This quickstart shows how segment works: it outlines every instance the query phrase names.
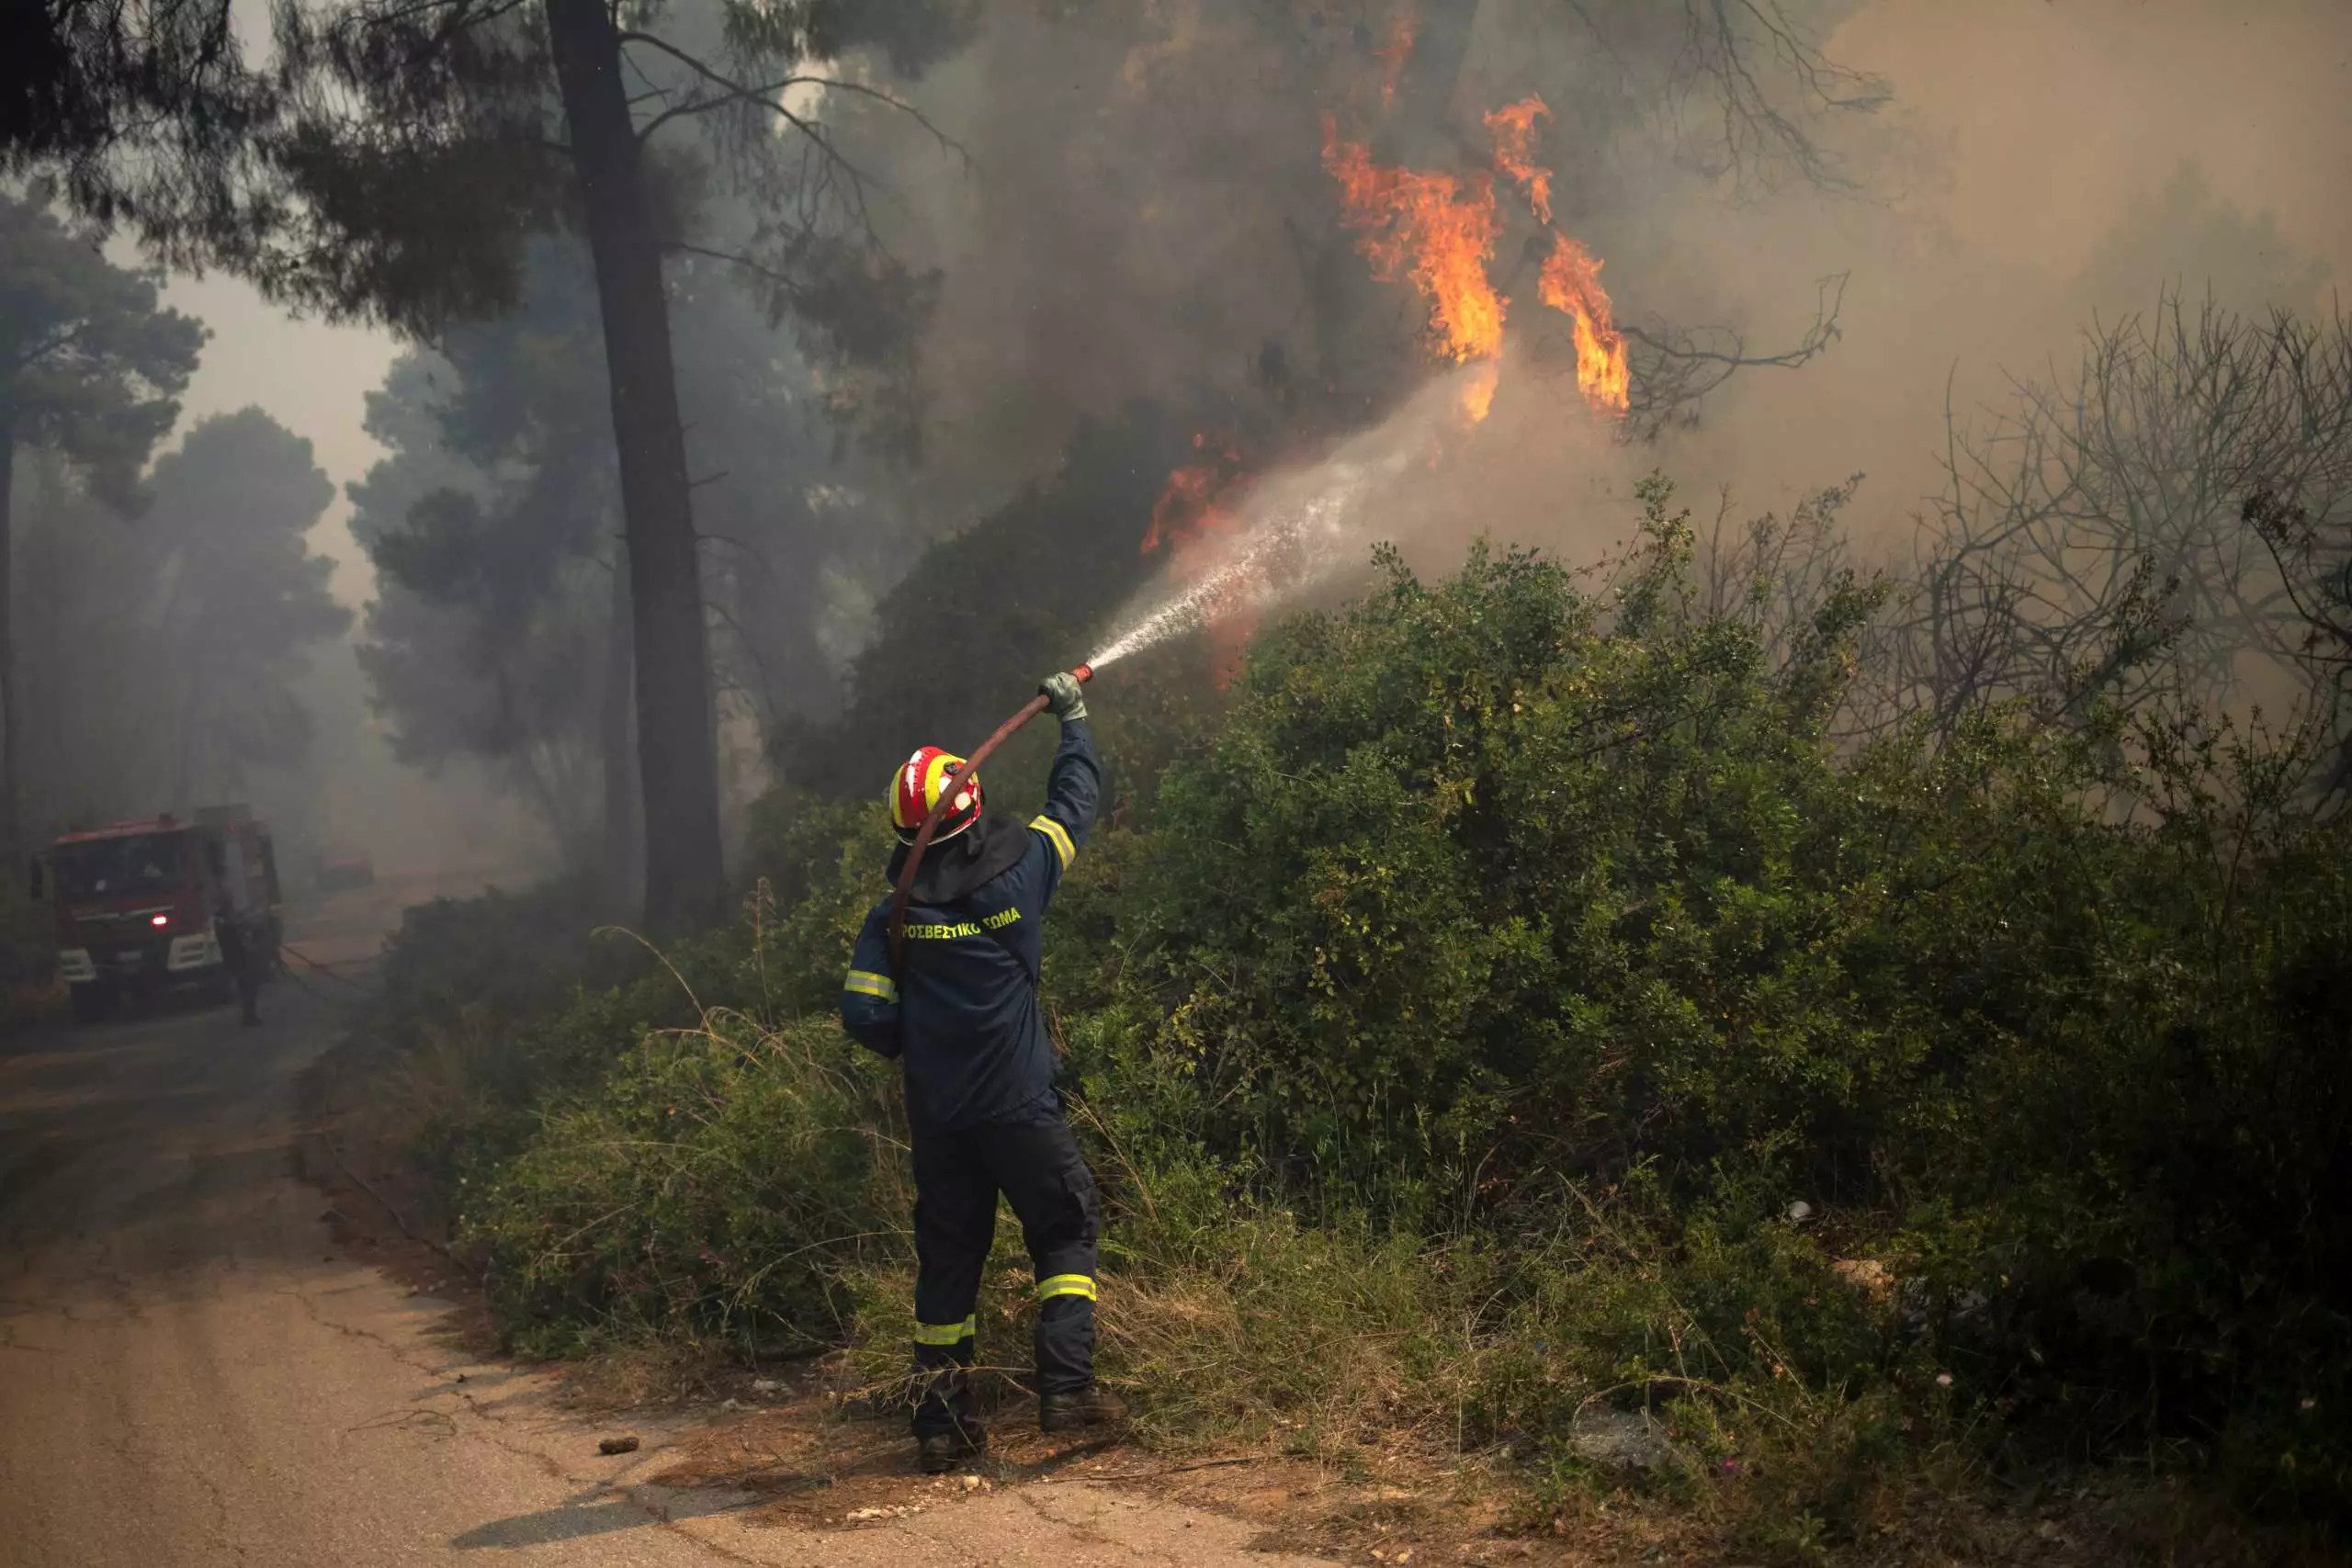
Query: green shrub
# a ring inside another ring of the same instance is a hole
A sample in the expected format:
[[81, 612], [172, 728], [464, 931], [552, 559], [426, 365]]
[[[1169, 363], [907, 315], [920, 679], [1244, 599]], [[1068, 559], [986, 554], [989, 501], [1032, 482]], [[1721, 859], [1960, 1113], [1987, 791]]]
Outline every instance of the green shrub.
[[904, 1134], [895, 1132], [884, 1071], [840, 1051], [837, 1032], [815, 1022], [769, 1032], [740, 1013], [711, 1013], [694, 1030], [648, 1032], [604, 1078], [596, 1090], [549, 1111], [528, 1146], [469, 1198], [460, 1238], [487, 1254], [492, 1305], [520, 1348], [542, 1354], [580, 1343], [583, 1333], [660, 1332], [815, 1347], [838, 1343], [854, 1332], [841, 1279], [844, 1269], [903, 1252], [907, 1195], [897, 1177]]
[[1687, 608], [1687, 534], [1657, 496], [1645, 555], [1606, 604], [1538, 557], [1476, 551], [1459, 577], [1424, 587], [1391, 560], [1389, 588], [1343, 615], [1301, 617], [1261, 640], [1216, 740], [1164, 781], [1149, 852], [1132, 881], [1122, 945], [1134, 978], [1169, 1021], [1153, 1043], [1225, 1088], [1212, 1142], [1373, 1187], [1618, 1168], [1652, 1153], [1702, 1165], [1726, 1151], [1795, 1145], [1833, 1167], [1897, 1111], [1897, 1085], [1930, 1047], [1895, 987], [1859, 984], [1849, 950], [1876, 935], [1882, 910], [1863, 797], [1825, 744], [1822, 665], [1835, 660], [1860, 592], [1834, 598], [1800, 658], [1774, 669], [1749, 627]]
[[427, 1027], [453, 1021], [462, 1010], [480, 1008], [502, 1018], [518, 1019], [551, 1010], [591, 975], [597, 956], [590, 944], [590, 925], [579, 912], [594, 906], [583, 885], [556, 880], [521, 893], [493, 889], [472, 898], [439, 898], [403, 910], [401, 925], [384, 945], [381, 994], [372, 1022], [393, 1041], [406, 1044]]
[[[1103, 1357], [1160, 1441], [1242, 1433], [1322, 1450], [1379, 1427], [1521, 1452], [1561, 1487], [1592, 1483], [1578, 1425], [1601, 1409], [1653, 1411], [1676, 1438], [1652, 1483], [1721, 1513], [1757, 1552], [1794, 1561], [1854, 1543], [1922, 1472], [2070, 1452], [2213, 1460], [2262, 1504], [2341, 1519], [2348, 1511], [2346, 1121], [2352, 1091], [2352, 855], [2301, 784], [2301, 739], [2167, 715], [2088, 712], [2068, 729], [2004, 708], [1849, 746], [1831, 733], [1872, 587], [1837, 579], [1793, 634], [1693, 592], [1689, 527], [1652, 485], [1644, 547], [1599, 590], [1529, 553], [1477, 550], [1455, 577], [1424, 584], [1386, 557], [1387, 586], [1349, 608], [1270, 627], [1216, 704], [1169, 708], [1137, 754], [1176, 758], [1094, 836], [1056, 908], [1044, 999], [1107, 1200]], [[620, 987], [588, 987], [467, 1037], [481, 1090], [441, 1119], [445, 1171], [467, 1183], [467, 1233], [493, 1259], [493, 1303], [519, 1344], [560, 1349], [618, 1330], [865, 1342], [876, 1378], [897, 1363], [909, 1259], [891, 1068], [858, 1055], [831, 1022], [842, 970], [888, 844], [865, 794], [841, 805], [781, 795], [763, 807], [750, 859], [770, 892]], [[1010, 1249], [992, 1270], [983, 1315], [1016, 1361], [1028, 1306]], [[462, 952], [448, 994], [505, 982]]]

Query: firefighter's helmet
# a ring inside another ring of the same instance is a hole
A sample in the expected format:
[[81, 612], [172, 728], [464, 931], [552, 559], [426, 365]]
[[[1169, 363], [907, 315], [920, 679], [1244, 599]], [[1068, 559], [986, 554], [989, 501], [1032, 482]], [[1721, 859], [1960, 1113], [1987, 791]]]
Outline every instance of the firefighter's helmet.
[[966, 760], [933, 745], [916, 750], [895, 772], [888, 795], [893, 826], [902, 842], [912, 843], [922, 824], [943, 793], [953, 792], [933, 839], [934, 842], [959, 835], [980, 818], [983, 796], [979, 778], [962, 779]]

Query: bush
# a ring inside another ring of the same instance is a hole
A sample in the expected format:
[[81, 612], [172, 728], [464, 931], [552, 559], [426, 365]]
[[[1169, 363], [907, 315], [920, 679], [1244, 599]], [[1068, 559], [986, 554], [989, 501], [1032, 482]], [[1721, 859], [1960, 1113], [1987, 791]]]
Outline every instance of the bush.
[[[2131, 1450], [2215, 1458], [2262, 1503], [2338, 1517], [2346, 1509], [2345, 1118], [2352, 1109], [2352, 857], [2300, 788], [2298, 739], [2172, 715], [2094, 713], [2068, 730], [2007, 709], [1843, 746], [1829, 732], [1875, 589], [1841, 577], [1785, 637], [1746, 606], [1708, 610], [1692, 588], [1690, 529], [1653, 485], [1643, 547], [1599, 591], [1531, 553], [1477, 550], [1457, 576], [1423, 584], [1385, 558], [1386, 587], [1342, 612], [1298, 616], [1263, 635], [1218, 709], [1178, 716], [1152, 741], [1176, 759], [1089, 845], [1056, 911], [1046, 1000], [1107, 1197], [1105, 1369], [1139, 1391], [1146, 1427], [1164, 1441], [1242, 1433], [1311, 1447], [1400, 1427], [1441, 1444], [1509, 1445], [1563, 1486], [1589, 1472], [1581, 1427], [1609, 1408], [1654, 1412], [1677, 1436], [1657, 1484], [1721, 1509], [1758, 1552], [1801, 1558], [1859, 1538], [1920, 1467]], [[831, 1023], [840, 974], [888, 845], [865, 795], [845, 806], [780, 796], [763, 808], [752, 855], [770, 893], [625, 987], [583, 988], [488, 1045], [480, 1120], [449, 1119], [447, 1170], [467, 1182], [466, 1233], [493, 1258], [493, 1303], [518, 1344], [560, 1349], [617, 1331], [857, 1341], [878, 1377], [897, 1359], [908, 1264], [891, 1071], [855, 1054]], [[990, 1341], [1020, 1345], [1025, 1297], [990, 1274]]]
[[[1621, 1283], [1714, 1260], [1684, 1303], [1721, 1387], [1757, 1371], [1816, 1392], [1904, 1388], [1924, 1356], [1956, 1371], [1962, 1395], [2089, 1451], [2185, 1439], [2234, 1452], [2236, 1426], [2295, 1414], [2269, 1442], [2266, 1490], [2303, 1499], [2341, 1484], [2313, 1413], [2344, 1406], [2336, 1383], [2351, 1247], [2326, 1193], [2343, 1181], [2352, 928], [2341, 835], [2313, 823], [2291, 743], [2154, 715], [2058, 732], [1996, 709], [1939, 741], [1907, 731], [1848, 752], [1825, 734], [1871, 592], [1841, 581], [1778, 660], [1748, 620], [1694, 609], [1684, 527], [1653, 489], [1646, 547], [1604, 595], [1532, 555], [1477, 552], [1457, 578], [1423, 586], [1394, 565], [1388, 589], [1341, 615], [1300, 617], [1260, 641], [1215, 739], [1170, 770], [1148, 835], [1112, 859], [1118, 905], [1096, 1012], [1070, 1036], [1108, 1092], [1149, 1105], [1152, 1139], [1180, 1128], [1243, 1188], [1337, 1221], [1365, 1211], [1406, 1230], [1555, 1234], [1563, 1180], [1589, 1191], [1649, 1184], [1649, 1262], [1595, 1268]], [[1755, 1228], [1800, 1194], [1835, 1217], [1840, 1248], [1904, 1280], [1903, 1343], [1841, 1313], [1793, 1314], [1769, 1331], [1744, 1315], [1792, 1296], [1826, 1301], [1829, 1253]], [[1610, 1343], [1588, 1312], [1546, 1342]], [[1635, 1291], [1644, 1335], [1675, 1314]]]
[[894, 1134], [884, 1070], [840, 1052], [835, 1031], [812, 1021], [769, 1032], [741, 1013], [712, 1012], [694, 1030], [647, 1032], [609, 1071], [596, 1091], [549, 1111], [528, 1145], [469, 1199], [460, 1237], [490, 1257], [491, 1303], [520, 1348], [541, 1354], [577, 1346], [586, 1332], [625, 1336], [643, 1330], [807, 1348], [838, 1344], [854, 1330], [841, 1277], [844, 1269], [903, 1251], [906, 1194], [897, 1176], [903, 1133]]
[[1695, 1161], [1773, 1138], [1823, 1147], [1856, 1139], [1873, 1089], [1921, 1049], [1895, 1009], [1856, 996], [1840, 949], [1873, 911], [1855, 897], [1857, 800], [1823, 743], [1817, 662], [1836, 655], [1829, 625], [1806, 660], [1771, 671], [1745, 626], [1679, 614], [1672, 603], [1688, 541], [1661, 515], [1648, 557], [1611, 610], [1537, 557], [1476, 552], [1459, 578], [1425, 589], [1393, 562], [1389, 590], [1343, 616], [1301, 618], [1251, 658], [1231, 716], [1206, 755], [1179, 764], [1165, 783], [1131, 949], [1170, 1021], [1156, 1046], [1187, 1055], [1250, 1122], [1216, 1129], [1217, 1147], [1259, 1147], [1319, 1174], [1396, 1186], [1387, 1177], [1507, 1183], [1532, 1171], [1593, 1171], [1656, 1151]]
[[381, 998], [373, 1021], [388, 1036], [405, 1044], [430, 1026], [447, 1023], [469, 1008], [516, 1020], [549, 1010], [593, 972], [594, 956], [580, 910], [594, 907], [585, 888], [575, 882], [557, 881], [520, 893], [493, 889], [472, 898], [440, 898], [404, 909], [401, 925], [384, 945]]

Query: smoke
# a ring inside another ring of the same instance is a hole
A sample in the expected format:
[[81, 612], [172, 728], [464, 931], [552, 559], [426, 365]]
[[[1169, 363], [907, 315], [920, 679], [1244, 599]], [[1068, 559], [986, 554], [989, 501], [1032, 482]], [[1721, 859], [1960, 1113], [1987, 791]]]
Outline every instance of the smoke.
[[318, 724], [312, 749], [316, 771], [318, 852], [326, 861], [366, 857], [378, 873], [417, 897], [463, 894], [489, 885], [522, 886], [560, 868], [559, 850], [547, 830], [479, 765], [459, 761], [427, 772], [397, 761], [380, 722], [370, 715], [366, 682], [351, 645], [347, 642], [318, 649], [299, 694]]
[[989, 25], [969, 51], [920, 85], [920, 103], [962, 149], [947, 158], [914, 129], [868, 112], [865, 128], [889, 145], [896, 188], [892, 245], [941, 270], [944, 287], [920, 371], [929, 403], [927, 491], [959, 523], [1055, 462], [1075, 424], [1143, 397], [1182, 402], [1204, 387], [1238, 399], [1251, 389], [1266, 346], [1294, 333], [1308, 311], [1294, 224], [1324, 208], [1315, 85], [1259, 27], [1223, 25], [1209, 6], [1165, 7], [990, 7]]
[[[1838, 200], [1804, 193], [1738, 209], [1679, 200], [1653, 212], [1654, 237], [1620, 268], [1729, 319], [1760, 323], [1786, 306], [1773, 286], [1832, 270], [1851, 273], [1836, 349], [1799, 373], [1735, 379], [1693, 435], [1667, 445], [1657, 456], [1690, 479], [1732, 485], [1761, 508], [1857, 471], [1869, 474], [1860, 514], [1883, 539], [1898, 543], [1920, 498], [1938, 488], [1948, 409], [1957, 427], [1980, 426], [2020, 379], [2065, 380], [2088, 327], [2152, 310], [2168, 288], [2243, 310], [2327, 309], [2331, 285], [2352, 263], [2352, 228], [2313, 172], [2352, 147], [2352, 114], [2323, 85], [2352, 49], [2352, 18], [2336, 7], [2281, 6], [2253, 19], [2235, 10], [2177, 3], [1997, 4], [1958, 8], [1891, 0], [1864, 8], [1827, 40], [1833, 54], [1889, 76], [1898, 94], [1868, 166], [1870, 200]], [[2285, 63], [2325, 57], [2326, 71]]]
[[2014, 379], [2064, 380], [2093, 322], [2151, 310], [2167, 288], [2244, 310], [2326, 308], [2326, 279], [2352, 259], [2352, 238], [2332, 203], [2314, 201], [2306, 170], [2315, 148], [2352, 146], [2352, 120], [2336, 108], [2325, 131], [2312, 123], [2312, 101], [2262, 102], [2244, 78], [2256, 62], [2299, 50], [2343, 58], [2352, 28], [2312, 6], [2290, 28], [2282, 9], [2256, 27], [2202, 6], [2096, 4], [2083, 6], [1998, 5], [1954, 10], [1909, 3], [1871, 6], [1832, 37], [1828, 47], [1894, 79], [1900, 96], [1874, 185], [1884, 199], [1722, 213], [1686, 205], [1661, 214], [1670, 255], [1702, 256], [1725, 311], [1750, 316], [1771, 308], [1762, 279], [1835, 268], [1852, 272], [1838, 349], [1800, 374], [1731, 385], [1699, 437], [1675, 446], [1668, 460], [1769, 503], [1852, 472], [1869, 473], [1860, 515], [1895, 542], [1920, 498], [1938, 487], [1948, 412], [1958, 427], [1978, 426], [2010, 397]]
[[[1075, 422], [1144, 396], [1229, 409], [1233, 425], [1282, 429], [1307, 454], [1385, 415], [1369, 400], [1348, 421], [1350, 378], [1368, 383], [1417, 324], [1410, 290], [1369, 284], [1363, 258], [1334, 237], [1332, 192], [1317, 159], [1322, 112], [1374, 117], [1387, 16], [1410, 12], [1429, 35], [1466, 21], [1466, 42], [1440, 135], [1413, 148], [1432, 166], [1469, 169], [1485, 154], [1480, 116], [1538, 91], [1554, 111], [1538, 139], [1560, 225], [1601, 256], [1622, 321], [1656, 331], [1715, 326], [1765, 354], [1804, 338], [1824, 278], [1846, 277], [1837, 340], [1802, 369], [1743, 368], [1698, 407], [1696, 424], [1649, 442], [1606, 440], [1565, 385], [1518, 364], [1458, 482], [1417, 503], [1360, 510], [1364, 533], [1404, 539], [1431, 567], [1480, 531], [1587, 558], [1630, 530], [1632, 480], [1662, 467], [1700, 498], [1728, 487], [1734, 510], [1763, 511], [1858, 472], [1869, 475], [1851, 519], [1892, 547], [1939, 480], [1948, 411], [1963, 428], [2007, 397], [2013, 378], [2064, 377], [2086, 325], [2152, 307], [2167, 286], [2242, 307], [2320, 308], [2352, 258], [2352, 221], [2328, 186], [2352, 140], [2340, 72], [2352, 45], [2352, 14], [2320, 2], [2264, 7], [2258, 16], [2181, 0], [2006, 0], [1959, 8], [1922, 0], [1791, 9], [1831, 62], [1893, 89], [1879, 112], [1843, 114], [1790, 100], [1818, 167], [1717, 139], [1721, 110], [1703, 82], [1669, 86], [1675, 6], [1563, 7], [1531, 1], [1271, 8], [1232, 0], [1175, 0], [1150, 7], [999, 6], [970, 52], [921, 86], [920, 100], [970, 159], [941, 159], [904, 128], [867, 127], [894, 149], [896, 241], [944, 272], [944, 290], [924, 355], [933, 457], [917, 502], [950, 530], [1052, 463]], [[1538, 310], [1523, 226], [1507, 232], [1495, 269], [1517, 325]], [[1668, 17], [1619, 28], [1602, 51], [1578, 15]], [[1363, 331], [1367, 291], [1390, 312], [1386, 337]], [[1141, 536], [1143, 517], [1103, 519]]]

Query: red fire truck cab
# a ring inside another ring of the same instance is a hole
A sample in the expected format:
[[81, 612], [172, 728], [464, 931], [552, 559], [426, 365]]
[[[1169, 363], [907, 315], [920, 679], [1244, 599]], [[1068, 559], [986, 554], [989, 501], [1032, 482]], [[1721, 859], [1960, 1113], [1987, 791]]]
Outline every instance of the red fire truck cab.
[[269, 832], [244, 807], [202, 807], [192, 823], [166, 816], [63, 834], [54, 840], [46, 858], [53, 887], [60, 976], [68, 983], [77, 1018], [94, 1021], [119, 994], [149, 995], [183, 985], [199, 986], [223, 1000], [233, 994], [232, 977], [224, 965], [218, 925], [222, 919], [237, 919], [274, 955], [280, 935], [278, 880]]

